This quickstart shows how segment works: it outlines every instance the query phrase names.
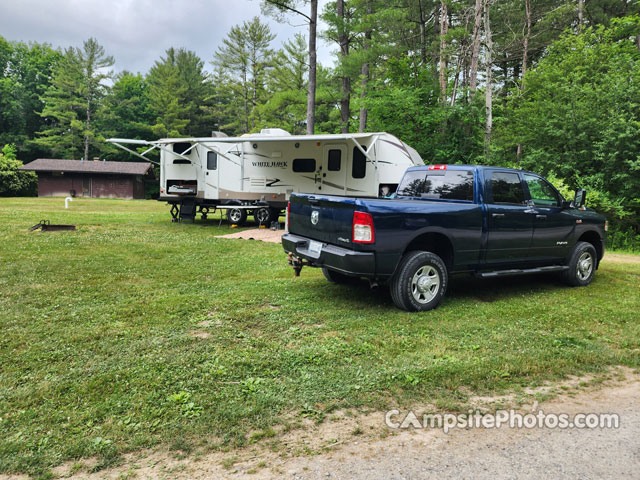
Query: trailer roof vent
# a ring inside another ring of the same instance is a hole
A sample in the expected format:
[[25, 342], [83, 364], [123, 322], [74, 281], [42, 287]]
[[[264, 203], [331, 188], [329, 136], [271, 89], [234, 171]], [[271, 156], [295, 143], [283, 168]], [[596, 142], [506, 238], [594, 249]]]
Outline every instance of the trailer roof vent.
[[285, 130], [284, 129], [276, 128], [265, 128], [260, 131], [260, 135], [269, 136], [291, 136], [291, 134]]

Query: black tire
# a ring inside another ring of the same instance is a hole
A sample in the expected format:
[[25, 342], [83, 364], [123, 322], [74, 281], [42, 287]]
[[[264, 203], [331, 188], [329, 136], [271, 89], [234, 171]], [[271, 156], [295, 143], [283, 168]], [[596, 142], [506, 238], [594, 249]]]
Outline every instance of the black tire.
[[226, 216], [227, 214], [227, 219], [230, 224], [234, 224], [240, 226], [244, 225], [246, 223], [247, 215], [246, 209], [238, 208], [227, 209]]
[[282, 210], [278, 208], [270, 208], [271, 212], [271, 219], [270, 223], [279, 221], [280, 214]]
[[448, 283], [448, 271], [442, 259], [437, 255], [430, 252], [420, 251], [407, 252], [402, 259], [390, 283], [390, 291], [394, 304], [399, 308], [406, 311], [426, 311], [436, 308], [440, 303], [446, 291]]
[[262, 207], [257, 209], [253, 213], [254, 219], [256, 224], [260, 225], [264, 225], [269, 227], [274, 219], [274, 214], [273, 209], [266, 207]]
[[597, 254], [593, 244], [586, 242], [578, 242], [575, 246], [569, 258], [568, 266], [570, 268], [562, 273], [562, 279], [568, 284], [572, 286], [586, 286], [592, 281], [597, 265]]
[[322, 272], [325, 277], [329, 282], [337, 284], [352, 284], [356, 282], [359, 278], [346, 275], [323, 267]]

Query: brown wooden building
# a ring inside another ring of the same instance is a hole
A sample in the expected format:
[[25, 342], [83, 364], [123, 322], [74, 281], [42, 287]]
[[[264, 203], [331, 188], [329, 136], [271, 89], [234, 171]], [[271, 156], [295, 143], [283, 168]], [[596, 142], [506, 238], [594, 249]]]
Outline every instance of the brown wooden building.
[[35, 171], [38, 177], [38, 196], [74, 196], [79, 197], [141, 199], [145, 199], [145, 180], [154, 179], [154, 172], [151, 163], [141, 162], [88, 161], [56, 159], [37, 159], [25, 165], [19, 169]]

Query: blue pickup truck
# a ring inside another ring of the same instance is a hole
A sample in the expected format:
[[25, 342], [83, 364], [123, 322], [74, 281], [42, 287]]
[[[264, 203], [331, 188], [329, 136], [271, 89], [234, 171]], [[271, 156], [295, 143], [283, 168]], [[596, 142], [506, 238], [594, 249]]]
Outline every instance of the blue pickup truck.
[[446, 291], [450, 275], [467, 272], [483, 277], [549, 272], [558, 272], [570, 285], [581, 286], [589, 284], [604, 254], [607, 225], [604, 216], [584, 207], [586, 191], [578, 190], [573, 201], [569, 202], [543, 177], [527, 171], [485, 166], [455, 165], [433, 165], [408, 168], [393, 198], [355, 198], [308, 194], [292, 194], [287, 210], [288, 231], [282, 237], [282, 245], [297, 276], [303, 266], [320, 267], [328, 280], [337, 283], [347, 283], [362, 276], [374, 284], [388, 284], [393, 301], [398, 308], [409, 311], [425, 311], [437, 307]]

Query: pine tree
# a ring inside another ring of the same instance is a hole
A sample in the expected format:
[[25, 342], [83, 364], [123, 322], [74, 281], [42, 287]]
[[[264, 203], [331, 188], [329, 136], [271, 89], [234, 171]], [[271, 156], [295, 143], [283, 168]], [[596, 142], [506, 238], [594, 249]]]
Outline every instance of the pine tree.
[[258, 17], [254, 17], [251, 21], [232, 27], [227, 37], [223, 40], [223, 44], [214, 55], [213, 65], [230, 73], [234, 81], [233, 90], [240, 96], [242, 103], [241, 109], [242, 115], [238, 126], [243, 133], [255, 128], [257, 120], [253, 114], [255, 106], [262, 102], [264, 91], [265, 74], [271, 62], [272, 51], [269, 47], [271, 42], [275, 37], [271, 32], [268, 25], [261, 23]]

